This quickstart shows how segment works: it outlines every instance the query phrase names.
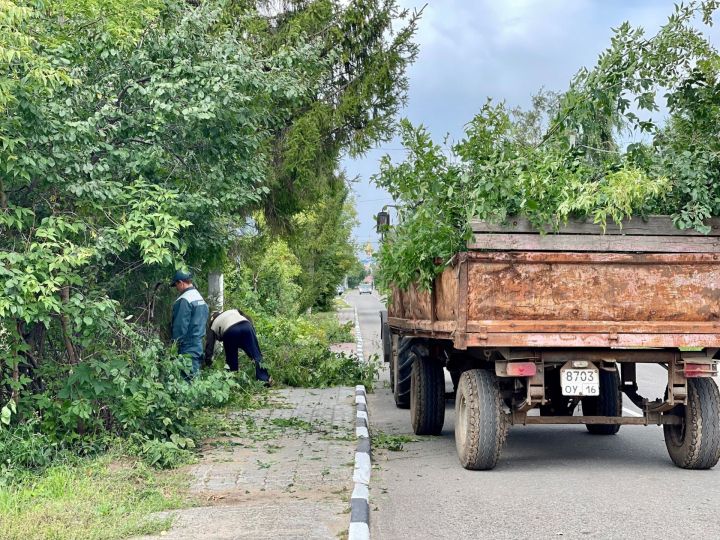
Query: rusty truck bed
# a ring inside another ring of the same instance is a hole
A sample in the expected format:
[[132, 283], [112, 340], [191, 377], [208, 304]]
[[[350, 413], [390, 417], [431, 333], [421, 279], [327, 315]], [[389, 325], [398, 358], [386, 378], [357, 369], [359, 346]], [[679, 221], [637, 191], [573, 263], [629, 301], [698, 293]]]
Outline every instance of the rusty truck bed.
[[645, 220], [631, 219], [621, 227], [609, 225], [604, 233], [596, 225], [573, 221], [556, 234], [539, 235], [526, 220], [514, 219], [502, 227], [477, 221], [473, 225], [474, 236], [466, 252], [458, 253], [427, 292], [411, 286], [407, 291], [394, 290], [388, 310], [388, 324], [398, 333], [452, 340], [456, 349], [472, 347], [563, 347], [624, 348], [647, 347], [720, 347], [720, 221], [712, 220], [709, 234], [677, 230], [668, 217], [657, 216]]

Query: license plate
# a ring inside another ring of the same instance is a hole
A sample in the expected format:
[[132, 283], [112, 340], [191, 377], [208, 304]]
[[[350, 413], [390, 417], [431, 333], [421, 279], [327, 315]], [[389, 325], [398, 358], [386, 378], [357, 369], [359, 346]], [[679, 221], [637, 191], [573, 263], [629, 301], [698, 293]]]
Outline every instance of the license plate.
[[599, 396], [599, 368], [562, 368], [560, 373], [562, 394], [566, 396]]

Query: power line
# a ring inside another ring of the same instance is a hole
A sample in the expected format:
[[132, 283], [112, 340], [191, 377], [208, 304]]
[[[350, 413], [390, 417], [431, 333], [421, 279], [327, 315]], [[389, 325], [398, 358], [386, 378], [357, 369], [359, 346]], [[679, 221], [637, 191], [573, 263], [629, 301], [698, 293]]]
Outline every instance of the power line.
[[354, 237], [354, 241], [365, 244], [368, 243], [375, 244], [379, 244], [382, 242], [378, 240], [367, 240], [369, 239], [363, 240], [357, 237]]
[[395, 200], [390, 197], [385, 197], [387, 198], [371, 199], [363, 199], [357, 200], [354, 202], [359, 203], [367, 203], [378, 202], [393, 201]]

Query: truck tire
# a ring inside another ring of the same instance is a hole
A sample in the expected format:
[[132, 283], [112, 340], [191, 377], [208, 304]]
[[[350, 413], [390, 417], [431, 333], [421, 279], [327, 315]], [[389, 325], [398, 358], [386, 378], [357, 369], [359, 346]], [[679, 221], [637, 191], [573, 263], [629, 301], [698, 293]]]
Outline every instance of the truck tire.
[[394, 395], [395, 391], [395, 364], [393, 360], [393, 355], [391, 354], [389, 366], [389, 371], [390, 387]]
[[455, 405], [456, 414], [455, 437], [458, 456], [462, 467], [471, 470], [488, 470], [495, 468], [507, 435], [508, 425], [507, 416], [503, 410], [503, 404], [496, 375], [487, 370], [473, 369], [464, 372], [460, 378]]
[[[397, 357], [397, 362], [391, 362], [391, 369], [393, 369], [393, 390], [395, 402], [397, 407], [402, 409], [406, 409], [410, 408], [410, 398], [411, 376], [412, 364], [418, 355], [428, 356], [428, 351], [423, 345], [410, 338], [403, 337], [399, 341]], [[415, 343], [416, 347], [412, 348]]]
[[687, 404], [677, 406], [665, 414], [678, 416], [683, 419], [682, 424], [676, 425], [665, 424], [663, 428], [665, 441], [668, 452], [673, 462], [679, 467], [687, 469], [709, 469], [716, 465], [720, 457], [720, 393], [714, 380], [707, 378], [692, 378], [687, 380], [688, 386]]
[[[620, 388], [620, 376], [618, 371], [609, 371], [601, 369], [599, 373], [599, 387], [600, 395], [597, 397], [588, 397], [582, 398], [582, 403], [583, 415], [592, 416], [622, 416], [622, 394]], [[600, 435], [612, 435], [618, 433], [620, 426], [619, 424], [586, 424], [586, 428], [591, 434]]]
[[390, 329], [387, 318], [387, 311], [384, 310], [380, 312], [381, 326], [381, 338], [383, 350], [383, 359], [385, 363], [390, 363], [392, 354], [391, 345], [391, 341], [392, 337], [390, 331]]
[[428, 356], [419, 356], [413, 361], [411, 376], [411, 420], [414, 433], [418, 435], [437, 435], [441, 433], [444, 422], [445, 408], [445, 384], [444, 373], [442, 365]]

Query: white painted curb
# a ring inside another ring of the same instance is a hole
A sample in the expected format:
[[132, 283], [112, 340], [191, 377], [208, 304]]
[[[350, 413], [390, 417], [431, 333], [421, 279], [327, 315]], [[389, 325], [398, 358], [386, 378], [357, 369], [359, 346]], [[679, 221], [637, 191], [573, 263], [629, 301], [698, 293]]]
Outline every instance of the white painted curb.
[[361, 361], [365, 361], [363, 349], [363, 341], [360, 328], [359, 318], [357, 310], [357, 307], [354, 308], [355, 325], [356, 347], [356, 353], [358, 357]]
[[372, 470], [371, 459], [371, 447], [370, 443], [366, 391], [364, 385], [357, 385], [356, 390], [356, 435], [358, 440], [354, 463], [353, 477], [354, 487], [351, 499], [351, 512], [350, 525], [348, 531], [348, 540], [370, 540], [369, 523], [369, 484]]
[[[369, 519], [370, 510], [369, 503], [369, 485], [371, 474], [371, 449], [369, 431], [369, 421], [366, 394], [366, 389], [362, 384], [355, 387], [356, 421], [356, 436], [358, 440], [355, 456], [355, 463], [353, 473], [354, 488], [351, 497], [351, 514], [348, 532], [348, 540], [369, 540], [370, 536]], [[357, 309], [355, 307], [355, 322], [356, 350], [359, 360], [364, 362], [363, 343]]]

